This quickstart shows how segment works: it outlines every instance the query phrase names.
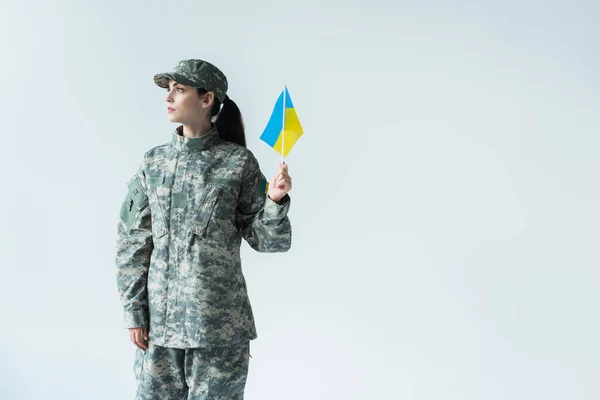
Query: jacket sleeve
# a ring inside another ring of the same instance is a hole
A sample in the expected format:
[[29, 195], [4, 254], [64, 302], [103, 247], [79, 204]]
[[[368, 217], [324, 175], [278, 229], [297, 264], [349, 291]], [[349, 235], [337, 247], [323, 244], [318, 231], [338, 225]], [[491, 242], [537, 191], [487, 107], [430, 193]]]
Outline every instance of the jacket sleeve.
[[148, 327], [149, 319], [148, 312], [147, 285], [147, 278], [150, 260], [153, 249], [152, 226], [150, 210], [142, 167], [141, 166], [135, 176], [129, 181], [127, 193], [121, 208], [117, 231], [116, 267], [117, 283], [121, 303], [124, 309], [124, 328]]
[[237, 222], [243, 237], [254, 250], [265, 253], [286, 252], [291, 248], [291, 224], [287, 215], [292, 200], [288, 194], [278, 203], [270, 199], [265, 192], [264, 187], [266, 180], [260, 169], [258, 162], [251, 153], [245, 164], [236, 215]]

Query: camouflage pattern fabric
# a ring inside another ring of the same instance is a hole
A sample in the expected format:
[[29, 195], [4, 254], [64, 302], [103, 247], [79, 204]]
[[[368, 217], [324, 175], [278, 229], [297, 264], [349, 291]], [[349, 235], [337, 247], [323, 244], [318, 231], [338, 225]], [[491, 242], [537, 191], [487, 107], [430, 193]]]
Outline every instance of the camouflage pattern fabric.
[[126, 197], [121, 208], [116, 254], [117, 284], [124, 309], [124, 328], [149, 327], [149, 341], [155, 345], [181, 349], [197, 347], [228, 346], [257, 338], [254, 318], [241, 265], [240, 250], [242, 238], [256, 251], [270, 253], [287, 251], [291, 245], [291, 225], [287, 215], [291, 201], [288, 194], [277, 204], [264, 193], [264, 176], [255, 157], [248, 149], [221, 139], [215, 126], [212, 131], [200, 138], [184, 138], [179, 130], [174, 133], [171, 143], [156, 147], [147, 152], [139, 169], [129, 183]]
[[136, 400], [243, 400], [249, 365], [249, 342], [238, 346], [207, 349], [198, 348], [194, 349], [173, 349], [152, 345], [145, 351], [137, 350], [134, 369], [138, 384]]
[[205, 89], [214, 93], [215, 97], [223, 104], [228, 88], [228, 83], [225, 75], [215, 66], [207, 61], [194, 59], [180, 61], [176, 66], [173, 72], [158, 74], [154, 76], [154, 80], [157, 85], [163, 88], [169, 88], [169, 80], [173, 80], [183, 85], [192, 87]]

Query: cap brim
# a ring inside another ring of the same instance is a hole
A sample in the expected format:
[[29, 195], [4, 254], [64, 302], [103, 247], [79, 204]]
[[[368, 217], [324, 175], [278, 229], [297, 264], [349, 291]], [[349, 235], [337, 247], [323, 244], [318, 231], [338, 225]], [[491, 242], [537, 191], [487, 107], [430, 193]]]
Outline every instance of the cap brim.
[[169, 82], [172, 80], [183, 85], [193, 87], [199, 87], [195, 83], [189, 80], [183, 76], [177, 73], [162, 73], [154, 76], [154, 82], [160, 87], [165, 88], [169, 88]]

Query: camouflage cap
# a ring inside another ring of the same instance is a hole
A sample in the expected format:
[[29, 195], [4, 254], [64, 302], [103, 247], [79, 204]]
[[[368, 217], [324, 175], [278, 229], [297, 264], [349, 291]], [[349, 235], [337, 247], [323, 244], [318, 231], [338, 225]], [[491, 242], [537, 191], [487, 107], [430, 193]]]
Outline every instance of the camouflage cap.
[[175, 67], [174, 72], [158, 74], [154, 76], [154, 80], [157, 85], [164, 88], [168, 88], [169, 82], [171, 80], [186, 86], [205, 89], [214, 93], [215, 97], [222, 103], [225, 99], [228, 87], [228, 83], [224, 74], [215, 66], [207, 61], [196, 59], [181, 60]]

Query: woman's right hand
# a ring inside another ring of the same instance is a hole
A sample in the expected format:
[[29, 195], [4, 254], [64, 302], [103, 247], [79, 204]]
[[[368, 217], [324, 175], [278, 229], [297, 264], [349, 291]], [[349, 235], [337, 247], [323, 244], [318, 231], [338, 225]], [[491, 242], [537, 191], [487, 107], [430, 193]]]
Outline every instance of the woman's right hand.
[[148, 336], [148, 329], [143, 327], [138, 328], [129, 328], [130, 336], [130, 340], [139, 348], [143, 350], [147, 350]]

